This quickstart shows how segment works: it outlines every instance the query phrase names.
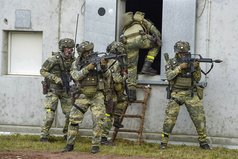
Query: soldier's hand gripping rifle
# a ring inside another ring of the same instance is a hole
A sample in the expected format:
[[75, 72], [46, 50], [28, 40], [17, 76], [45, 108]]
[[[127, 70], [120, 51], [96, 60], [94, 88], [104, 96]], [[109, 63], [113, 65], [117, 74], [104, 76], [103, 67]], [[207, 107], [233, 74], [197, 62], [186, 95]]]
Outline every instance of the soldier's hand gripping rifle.
[[[124, 54], [119, 55], [117, 54], [110, 54], [102, 52], [103, 53], [100, 53], [96, 52], [92, 54], [90, 58], [86, 59], [81, 62], [83, 67], [84, 66], [85, 66], [91, 63], [95, 65], [97, 69], [98, 72], [102, 72], [102, 73], [106, 71], [107, 70], [103, 70], [101, 67], [101, 63], [100, 65], [102, 59], [106, 60], [113, 59], [118, 59], [124, 56], [127, 56]], [[102, 56], [98, 56], [102, 54], [103, 54]]]
[[188, 63], [188, 68], [189, 68], [191, 73], [195, 72], [194, 63], [194, 62], [198, 61], [197, 62], [207, 63], [211, 63], [211, 65], [210, 69], [206, 72], [205, 73], [202, 69], [201, 72], [205, 75], [207, 75], [212, 69], [214, 65], [214, 63], [220, 63], [223, 61], [219, 59], [214, 60], [210, 58], [204, 58], [199, 54], [194, 54], [188, 53], [187, 55], [181, 58], [181, 63]]

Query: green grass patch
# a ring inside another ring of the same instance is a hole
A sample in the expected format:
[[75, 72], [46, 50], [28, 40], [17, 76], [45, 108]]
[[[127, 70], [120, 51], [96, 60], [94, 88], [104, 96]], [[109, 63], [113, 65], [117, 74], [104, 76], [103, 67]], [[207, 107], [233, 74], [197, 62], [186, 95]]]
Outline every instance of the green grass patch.
[[[101, 146], [100, 154], [110, 155], [131, 156], [140, 156], [151, 157], [161, 159], [238, 159], [238, 150], [226, 149], [227, 148], [216, 147], [211, 150], [202, 150], [198, 146], [174, 145], [169, 145], [167, 150], [159, 150], [159, 144], [149, 143], [143, 143], [142, 145], [138, 145], [136, 142], [120, 139], [116, 139], [116, 146]], [[31, 135], [21, 135], [18, 134], [14, 135], [0, 135], [0, 152], [15, 151], [22, 151], [53, 152], [57, 152], [61, 151], [65, 147], [66, 143], [62, 137], [51, 137], [50, 142], [44, 143], [39, 142], [39, 136]], [[91, 138], [82, 137], [78, 137], [76, 142], [74, 151], [85, 152], [89, 152], [91, 147]]]

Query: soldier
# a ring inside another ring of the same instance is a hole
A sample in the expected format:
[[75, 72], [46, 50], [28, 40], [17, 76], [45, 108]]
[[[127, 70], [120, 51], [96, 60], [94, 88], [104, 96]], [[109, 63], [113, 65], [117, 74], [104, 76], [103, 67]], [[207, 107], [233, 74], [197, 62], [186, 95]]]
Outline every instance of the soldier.
[[[168, 60], [165, 67], [167, 80], [169, 81], [170, 87], [168, 90], [170, 95], [171, 96], [167, 107], [165, 113], [166, 113], [164, 122], [163, 126], [163, 130], [161, 142], [161, 148], [164, 149], [167, 147], [168, 140], [177, 119], [178, 114], [180, 109], [180, 105], [186, 104], [185, 105], [190, 116], [196, 128], [198, 135], [198, 139], [201, 149], [211, 149], [207, 142], [206, 122], [204, 110], [201, 99], [202, 99], [202, 95], [199, 92], [197, 84], [201, 78], [201, 69], [198, 61], [193, 62], [190, 66], [182, 60], [182, 59], [187, 57], [191, 55], [188, 51], [190, 50], [190, 46], [188, 42], [182, 41], [177, 41], [174, 46], [174, 51], [176, 54], [174, 58]], [[192, 68], [195, 70], [192, 72]]]
[[41, 133], [40, 141], [45, 142], [47, 142], [49, 138], [49, 130], [51, 127], [55, 117], [55, 114], [58, 104], [59, 99], [61, 103], [62, 112], [64, 113], [65, 117], [65, 122], [63, 130], [63, 132], [66, 136], [68, 128], [69, 119], [69, 115], [71, 107], [71, 101], [69, 93], [69, 89], [70, 75], [69, 76], [70, 69], [72, 64], [75, 59], [73, 55], [73, 53], [75, 45], [74, 40], [68, 38], [64, 38], [59, 41], [59, 52], [54, 52], [52, 57], [49, 58], [44, 62], [40, 71], [41, 75], [46, 78], [43, 82], [45, 87], [44, 86], [45, 89], [43, 90], [46, 95], [46, 99], [44, 103], [46, 114], [43, 125], [41, 130], [42, 134]]
[[139, 53], [139, 49], [150, 49], [146, 57], [141, 73], [151, 75], [156, 75], [157, 71], [152, 68], [151, 66], [154, 61], [154, 60], [157, 55], [161, 45], [160, 34], [160, 33], [157, 28], [153, 25], [153, 23], [148, 20], [147, 21], [144, 17], [144, 13], [138, 11], [134, 14], [134, 16], [132, 12], [128, 12], [124, 14], [123, 18], [124, 24], [123, 33], [121, 37], [121, 41], [124, 43], [127, 50], [128, 64], [128, 76], [129, 74], [128, 83], [128, 90], [129, 100], [132, 101], [136, 100], [136, 90], [137, 72], [137, 68]]
[[[113, 59], [109, 61], [108, 66], [110, 68], [111, 74], [111, 78], [108, 78], [106, 86], [105, 93], [106, 101], [105, 99], [106, 111], [106, 117], [104, 125], [104, 129], [101, 140], [101, 144], [104, 145], [111, 145], [112, 143], [108, 141], [109, 131], [111, 131], [113, 118], [114, 118], [114, 121], [113, 126], [114, 126], [118, 128], [122, 128], [123, 126], [120, 121], [121, 120], [121, 116], [125, 109], [128, 103], [127, 101], [127, 97], [124, 93], [125, 89], [125, 81], [127, 77], [126, 68], [126, 62], [124, 57], [122, 57], [117, 60]], [[121, 55], [126, 53], [124, 45], [120, 42], [115, 41], [110, 44], [109, 44], [107, 48], [107, 52], [111, 54], [117, 54]]]
[[100, 64], [103, 71], [99, 73], [94, 63], [86, 63], [84, 62], [92, 58], [93, 54], [93, 50], [94, 46], [92, 42], [84, 41], [77, 47], [77, 51], [81, 54], [79, 54], [79, 60], [73, 63], [70, 74], [77, 84], [80, 91], [80, 95], [76, 98], [70, 113], [70, 121], [67, 140], [67, 144], [63, 151], [64, 152], [68, 152], [73, 150], [75, 142], [79, 127], [79, 124], [81, 124], [85, 113], [89, 107], [92, 113], [93, 127], [93, 133], [91, 153], [95, 153], [99, 152], [99, 148], [103, 127], [105, 111], [104, 98], [103, 89], [104, 91], [104, 81], [107, 76], [108, 70], [107, 72], [107, 64], [106, 60], [101, 60]]

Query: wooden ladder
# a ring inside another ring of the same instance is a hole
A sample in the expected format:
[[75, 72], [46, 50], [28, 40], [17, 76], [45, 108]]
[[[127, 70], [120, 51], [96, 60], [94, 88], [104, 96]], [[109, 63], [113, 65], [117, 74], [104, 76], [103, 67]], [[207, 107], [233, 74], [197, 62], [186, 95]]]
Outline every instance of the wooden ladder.
[[[142, 135], [144, 127], [145, 112], [146, 112], [148, 101], [151, 92], [151, 88], [150, 85], [137, 85], [136, 88], [139, 89], [143, 90], [144, 96], [145, 97], [141, 100], [137, 100], [132, 102], [129, 102], [122, 115], [121, 114], [120, 123], [122, 123], [124, 118], [139, 118], [140, 120], [140, 125], [139, 129], [135, 130], [129, 129], [125, 129], [121, 128], [121, 129], [115, 127], [114, 130], [112, 137], [112, 142], [114, 142], [117, 136], [118, 132], [127, 132], [136, 133], [138, 134], [138, 138], [137, 140], [139, 144], [141, 144], [143, 140], [142, 139]], [[141, 115], [138, 115], [126, 114], [127, 108], [130, 106], [135, 106], [131, 104], [134, 103], [138, 103], [142, 105], [142, 110]]]

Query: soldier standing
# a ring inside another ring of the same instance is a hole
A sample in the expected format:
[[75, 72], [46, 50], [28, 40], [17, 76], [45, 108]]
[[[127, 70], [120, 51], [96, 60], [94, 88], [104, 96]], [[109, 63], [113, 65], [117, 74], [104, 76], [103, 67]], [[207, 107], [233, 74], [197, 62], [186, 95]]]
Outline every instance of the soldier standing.
[[95, 153], [99, 152], [99, 148], [103, 127], [105, 112], [104, 96], [103, 92], [104, 88], [104, 81], [108, 73], [107, 68], [107, 64], [106, 60], [101, 59], [100, 65], [103, 71], [99, 73], [94, 63], [85, 63], [85, 61], [91, 59], [94, 53], [93, 52], [94, 45], [90, 42], [84, 40], [77, 48], [77, 50], [80, 54], [77, 61], [73, 63], [70, 74], [75, 81], [79, 87], [80, 95], [76, 98], [72, 108], [70, 112], [70, 121], [67, 139], [67, 144], [63, 151], [64, 152], [68, 152], [73, 150], [75, 142], [79, 127], [79, 124], [81, 124], [84, 117], [85, 112], [90, 108], [92, 113], [93, 127], [93, 133], [91, 153]]
[[127, 50], [128, 64], [128, 76], [129, 74], [128, 81], [128, 92], [129, 100], [132, 101], [136, 100], [136, 90], [137, 72], [137, 68], [139, 53], [139, 49], [150, 49], [146, 57], [141, 73], [151, 75], [156, 75], [157, 71], [152, 68], [151, 66], [154, 61], [154, 60], [157, 55], [161, 45], [160, 34], [160, 33], [157, 28], [153, 25], [153, 23], [148, 20], [147, 21], [144, 17], [144, 13], [138, 11], [134, 14], [134, 16], [132, 12], [128, 12], [124, 14], [123, 18], [124, 24], [123, 33], [121, 37], [121, 41], [124, 43]]
[[[119, 59], [112, 59], [108, 62], [108, 66], [110, 69], [111, 73], [111, 77], [107, 79], [106, 90], [105, 88], [105, 93], [106, 117], [104, 125], [104, 129], [101, 140], [101, 144], [106, 145], [111, 145], [111, 142], [108, 141], [109, 133], [112, 127], [112, 121], [114, 126], [118, 128], [122, 128], [123, 126], [120, 121], [121, 121], [121, 116], [125, 109], [128, 103], [127, 95], [125, 95], [125, 81], [127, 77], [126, 69], [126, 65], [127, 65], [124, 57], [120, 57]], [[114, 41], [110, 44], [109, 44], [107, 48], [107, 52], [111, 54], [122, 55], [126, 53], [123, 43]], [[114, 121], [113, 123], [113, 119], [114, 117]]]
[[69, 89], [70, 75], [69, 76], [70, 69], [72, 64], [75, 59], [73, 55], [73, 53], [75, 45], [74, 40], [68, 38], [64, 38], [59, 41], [59, 48], [60, 52], [57, 52], [53, 53], [53, 56], [49, 58], [44, 62], [40, 71], [41, 75], [46, 78], [43, 82], [45, 87], [43, 91], [46, 95], [46, 99], [44, 103], [46, 114], [43, 125], [41, 130], [42, 134], [41, 133], [40, 141], [45, 142], [47, 142], [49, 138], [49, 131], [51, 127], [55, 117], [55, 113], [57, 109], [59, 99], [61, 103], [62, 112], [64, 113], [65, 117], [65, 122], [63, 130], [65, 137], [68, 130], [69, 116], [69, 115], [71, 107], [71, 101], [69, 93]]
[[198, 139], [201, 149], [211, 149], [207, 142], [206, 122], [204, 110], [201, 99], [202, 99], [202, 96], [196, 85], [201, 79], [201, 70], [198, 60], [190, 64], [190, 65], [182, 60], [182, 59], [187, 57], [191, 54], [188, 51], [190, 50], [190, 46], [188, 42], [184, 41], [179, 41], [175, 43], [174, 50], [176, 54], [174, 58], [168, 60], [165, 67], [167, 80], [169, 81], [170, 85], [169, 89], [166, 90], [171, 92], [169, 92], [170, 97], [171, 96], [167, 107], [165, 113], [166, 113], [164, 122], [163, 126], [163, 130], [161, 142], [161, 149], [165, 149], [169, 140], [169, 137], [176, 122], [179, 111], [181, 105], [185, 104], [187, 110], [196, 128], [198, 135]]

